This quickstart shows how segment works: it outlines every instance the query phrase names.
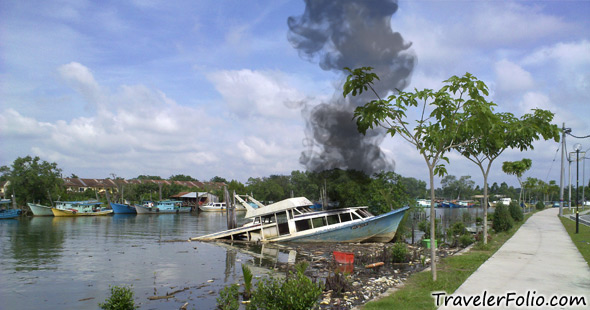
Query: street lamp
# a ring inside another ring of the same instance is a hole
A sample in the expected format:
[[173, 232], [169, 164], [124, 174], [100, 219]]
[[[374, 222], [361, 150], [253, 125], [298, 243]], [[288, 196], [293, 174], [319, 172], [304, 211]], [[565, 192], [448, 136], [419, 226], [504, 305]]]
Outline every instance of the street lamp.
[[580, 233], [579, 232], [579, 207], [578, 209], [579, 201], [579, 195], [578, 197], [579, 190], [579, 186], [578, 182], [579, 176], [579, 154], [582, 147], [580, 143], [576, 143], [574, 146], [574, 150], [576, 153], [576, 234]]

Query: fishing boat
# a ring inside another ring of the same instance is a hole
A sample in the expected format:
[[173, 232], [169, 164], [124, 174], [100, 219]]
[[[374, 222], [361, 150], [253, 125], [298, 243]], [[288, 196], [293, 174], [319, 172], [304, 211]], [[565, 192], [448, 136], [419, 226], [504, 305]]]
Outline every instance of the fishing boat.
[[199, 205], [199, 209], [204, 212], [222, 212], [226, 211], [226, 203], [224, 202], [210, 202], [210, 203]]
[[102, 203], [98, 201], [57, 201], [55, 207], [51, 209], [54, 216], [59, 217], [66, 217], [89, 216], [96, 216], [107, 215], [112, 214], [113, 210], [101, 207]]
[[316, 211], [312, 210], [313, 203], [305, 197], [290, 198], [265, 206], [253, 208], [237, 195], [236, 199], [247, 209], [246, 218], [252, 221], [241, 227], [198, 237], [191, 238], [192, 241], [237, 240], [250, 241], [273, 242], [387, 242], [393, 239], [400, 221], [409, 207], [398, 209], [381, 215], [375, 216], [369, 212], [367, 207], [356, 207]]
[[146, 201], [141, 205], [135, 205], [136, 210], [137, 214], [164, 214], [185, 213], [189, 213], [191, 208], [182, 206], [182, 201], [172, 200], [164, 200], [162, 201], [154, 202], [150, 201]]
[[113, 211], [113, 213], [118, 214], [137, 214], [136, 207], [128, 204], [122, 204], [118, 203], [110, 202], [110, 205]]
[[52, 207], [39, 204], [31, 203], [27, 203], [27, 204], [31, 210], [34, 216], [53, 216]]
[[[213, 203], [202, 204], [204, 205], [199, 205], [199, 209], [204, 212], [222, 212], [226, 211], [226, 203], [224, 202], [211, 202]], [[241, 205], [237, 205], [235, 209], [235, 211], [246, 211], [245, 207]]]
[[22, 210], [18, 209], [10, 209], [9, 206], [12, 201], [9, 199], [4, 199], [0, 200], [0, 219], [13, 219], [18, 217], [22, 214]]

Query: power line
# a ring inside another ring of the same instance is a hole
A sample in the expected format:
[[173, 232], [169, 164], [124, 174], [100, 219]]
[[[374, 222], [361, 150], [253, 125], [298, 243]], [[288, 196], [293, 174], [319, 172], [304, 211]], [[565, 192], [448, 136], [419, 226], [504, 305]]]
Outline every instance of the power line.
[[579, 137], [572, 134], [570, 133], [572, 132], [567, 132], [565, 133], [575, 138], [582, 139], [590, 138], [590, 135], [585, 136], [583, 137]]
[[554, 158], [552, 162], [549, 170], [546, 177], [545, 182], [546, 183], [548, 183], [548, 179], [554, 163], [555, 163], [557, 155], [560, 149], [560, 147], [558, 147], [555, 154]]

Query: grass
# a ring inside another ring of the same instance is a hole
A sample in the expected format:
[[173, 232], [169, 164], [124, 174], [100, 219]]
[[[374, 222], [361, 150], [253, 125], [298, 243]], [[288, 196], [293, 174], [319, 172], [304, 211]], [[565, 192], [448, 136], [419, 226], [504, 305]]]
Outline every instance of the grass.
[[441, 259], [437, 266], [437, 282], [432, 281], [432, 275], [430, 271], [427, 271], [414, 274], [408, 279], [403, 287], [389, 296], [379, 300], [368, 303], [361, 309], [436, 309], [434, 301], [431, 295], [432, 292], [441, 291], [452, 293], [475, 271], [505, 243], [532, 214], [530, 213], [525, 216], [524, 222], [516, 223], [510, 231], [492, 235], [492, 240], [486, 245], [479, 244], [473, 247], [471, 251], [459, 256], [452, 256]]
[[[563, 207], [563, 214], [566, 215], [575, 214], [576, 209], [573, 205], [571, 209], [567, 207]], [[590, 207], [586, 206], [579, 206], [579, 212], [581, 212], [590, 209]]]
[[579, 232], [577, 235], [575, 232], [575, 221], [571, 220], [568, 218], [561, 217], [560, 219], [563, 225], [570, 236], [572, 240], [590, 267], [590, 227], [579, 223]]

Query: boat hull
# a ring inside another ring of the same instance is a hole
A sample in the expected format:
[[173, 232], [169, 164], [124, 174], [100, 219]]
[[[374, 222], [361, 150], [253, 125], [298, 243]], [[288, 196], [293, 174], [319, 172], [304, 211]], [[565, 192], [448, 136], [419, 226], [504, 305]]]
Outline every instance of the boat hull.
[[108, 215], [113, 213], [113, 210], [103, 210], [92, 212], [80, 212], [76, 210], [73, 209], [65, 210], [55, 208], [51, 208], [52, 212], [54, 216], [59, 217], [68, 217], [89, 216], [101, 216]]
[[348, 224], [333, 227], [327, 226], [307, 234], [300, 234], [292, 236], [284, 236], [268, 241], [283, 242], [343, 242], [347, 243], [364, 242], [390, 242], [394, 237], [398, 227], [408, 207], [404, 207], [387, 213], [358, 221], [354, 221]]
[[190, 207], [182, 207], [175, 209], [161, 209], [157, 207], [148, 207], [136, 205], [135, 207], [137, 214], [170, 214], [185, 213], [189, 213], [190, 211]]
[[111, 202], [110, 205], [113, 210], [113, 213], [118, 214], [137, 214], [136, 208], [134, 206], [126, 205], [128, 204], [123, 204], [115, 203]]
[[31, 210], [34, 216], [53, 216], [53, 212], [51, 211], [51, 207], [38, 204], [31, 203], [27, 203], [27, 204]]
[[4, 209], [0, 210], [0, 219], [13, 219], [19, 217], [22, 213], [23, 212], [19, 209]]

